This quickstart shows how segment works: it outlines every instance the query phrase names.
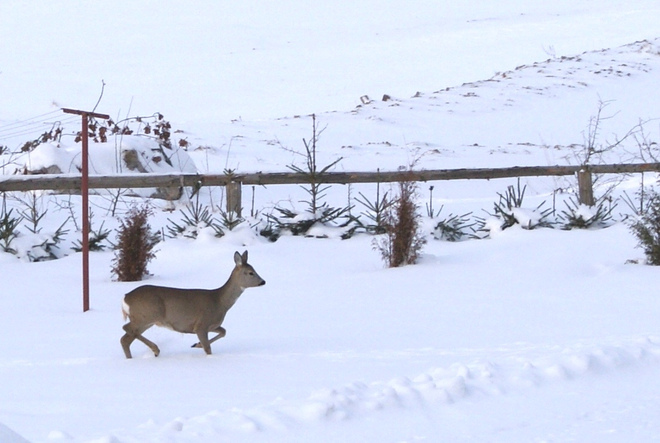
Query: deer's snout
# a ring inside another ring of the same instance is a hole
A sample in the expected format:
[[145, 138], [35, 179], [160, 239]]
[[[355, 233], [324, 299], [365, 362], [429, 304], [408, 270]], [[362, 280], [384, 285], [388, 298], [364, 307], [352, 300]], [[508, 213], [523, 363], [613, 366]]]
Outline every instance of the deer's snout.
[[265, 280], [261, 280], [263, 281], [257, 286], [262, 286], [266, 284], [266, 281]]

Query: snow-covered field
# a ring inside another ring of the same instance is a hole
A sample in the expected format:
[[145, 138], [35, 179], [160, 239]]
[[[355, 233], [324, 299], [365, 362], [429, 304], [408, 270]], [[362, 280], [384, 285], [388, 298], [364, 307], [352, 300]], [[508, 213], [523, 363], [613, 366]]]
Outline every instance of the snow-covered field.
[[[598, 230], [510, 229], [492, 233], [491, 238], [453, 243], [435, 240], [429, 233], [437, 220], [422, 218], [429, 238], [418, 265], [387, 270], [366, 234], [346, 241], [285, 236], [271, 244], [247, 224], [219, 239], [205, 231], [196, 239], [170, 239], [159, 244], [149, 283], [182, 287], [218, 287], [233, 268], [233, 251], [249, 250], [251, 263], [268, 284], [245, 292], [224, 321], [228, 336], [214, 344], [212, 357], [191, 347], [196, 337], [153, 327], [145, 334], [162, 348], [158, 359], [138, 341], [132, 345], [134, 359], [126, 360], [120, 347], [122, 295], [140, 283], [117, 283], [110, 274], [113, 251], [91, 253], [91, 311], [82, 314], [80, 253], [37, 264], [0, 252], [3, 294], [0, 298], [0, 442], [13, 442], [384, 441], [656, 441], [660, 436], [660, 310], [657, 291], [660, 275], [654, 267], [625, 263], [644, 258], [624, 220], [627, 206], [619, 202], [613, 227]], [[276, 2], [73, 2], [40, 1], [4, 1], [0, 10], [0, 142], [3, 173], [53, 162], [74, 172], [80, 148], [70, 135], [78, 129], [79, 119], [62, 115], [59, 107], [92, 109], [106, 83], [97, 111], [119, 118], [161, 112], [192, 146], [180, 158], [181, 169], [205, 172], [285, 171], [291, 163], [301, 164], [302, 139], [311, 137], [311, 112], [324, 130], [319, 141], [319, 164], [343, 158], [335, 170], [392, 170], [415, 161], [420, 169], [580, 163], [599, 103], [605, 103], [597, 137], [599, 147], [614, 142], [642, 121], [646, 141], [658, 141], [660, 50], [660, 6], [654, 1], [589, 1], [521, 2], [516, 0], [455, 2]], [[457, 214], [469, 211], [482, 216], [514, 180], [420, 183], [421, 212], [432, 195], [434, 208]], [[244, 205], [268, 214], [277, 204], [303, 208], [304, 191], [295, 186], [244, 189]], [[572, 177], [527, 179], [526, 207], [563, 199], [575, 185]], [[54, 229], [70, 214], [63, 203], [78, 207], [79, 198], [44, 195], [39, 204], [49, 207], [44, 226]], [[59, 145], [43, 145], [28, 155], [13, 151], [60, 121], [66, 132]], [[115, 141], [90, 147], [93, 173], [113, 173]], [[596, 161], [640, 161], [641, 132]], [[158, 201], [151, 225], [160, 230], [186, 205], [186, 198], [174, 204]], [[116, 227], [107, 196], [93, 196], [94, 222]], [[614, 197], [639, 190], [639, 177], [624, 177], [614, 192]], [[347, 187], [333, 186], [326, 197], [333, 206], [347, 202]], [[222, 189], [201, 189], [201, 200], [216, 205], [222, 200]], [[350, 190], [374, 198], [376, 185], [362, 185]], [[12, 197], [7, 203], [18, 211], [23, 203]], [[72, 222], [67, 242], [76, 240]]]

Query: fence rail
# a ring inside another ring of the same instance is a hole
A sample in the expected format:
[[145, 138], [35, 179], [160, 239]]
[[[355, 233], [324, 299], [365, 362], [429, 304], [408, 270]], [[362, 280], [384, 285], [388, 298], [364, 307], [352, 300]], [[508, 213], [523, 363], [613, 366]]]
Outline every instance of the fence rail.
[[[422, 170], [408, 171], [350, 172], [328, 172], [315, 178], [315, 183], [335, 184], [393, 182], [404, 180], [419, 181], [433, 181], [469, 179], [490, 179], [537, 176], [561, 176], [574, 175], [581, 171], [597, 174], [612, 174], [654, 172], [660, 172], [660, 163], [638, 163], [636, 164], [608, 164], [581, 166], [528, 166], [497, 168]], [[232, 183], [240, 183], [246, 185], [277, 185], [310, 183], [309, 175], [298, 173], [259, 173], [244, 174], [134, 174], [112, 175], [89, 175], [89, 188], [97, 189], [182, 187], [195, 186], [225, 186]], [[81, 189], [81, 176], [72, 174], [40, 175], [0, 176], [0, 192], [42, 190], [53, 190], [60, 191]]]

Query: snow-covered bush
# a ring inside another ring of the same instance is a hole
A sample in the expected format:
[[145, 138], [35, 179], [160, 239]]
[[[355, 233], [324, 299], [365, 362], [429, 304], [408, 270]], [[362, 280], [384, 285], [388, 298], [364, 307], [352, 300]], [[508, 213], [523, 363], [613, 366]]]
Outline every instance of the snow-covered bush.
[[[103, 242], [106, 242], [111, 232], [111, 231], [105, 228], [103, 221], [97, 229], [92, 222], [92, 216], [90, 212], [90, 229], [88, 241], [88, 245], [89, 251], [103, 251], [107, 245]], [[79, 240], [73, 243], [72, 249], [77, 252], [82, 251], [82, 241]]]
[[199, 199], [199, 193], [194, 203], [190, 203], [183, 209], [179, 211], [181, 218], [176, 221], [168, 217], [167, 236], [171, 238], [184, 237], [193, 239], [197, 238], [201, 231], [205, 229], [209, 229], [213, 231], [215, 237], [219, 238], [224, 236], [226, 230], [231, 231], [246, 221], [244, 218], [239, 216], [233, 211], [218, 210], [219, 217], [213, 216], [213, 209], [211, 206], [202, 204]]
[[[343, 236], [351, 230], [351, 223], [353, 219], [347, 215], [348, 207], [340, 208], [334, 208], [327, 205], [323, 205], [317, 208], [315, 212], [306, 211], [302, 212], [280, 207], [276, 207], [277, 215], [273, 213], [265, 215], [268, 222], [266, 227], [260, 231], [261, 235], [266, 237], [273, 241], [277, 240], [281, 234], [285, 231], [297, 236], [320, 237], [324, 238], [329, 236], [325, 233], [330, 229], [339, 229], [341, 232], [340, 236]], [[312, 233], [313, 228], [325, 228], [323, 233]]]
[[[471, 213], [467, 213], [460, 215], [455, 215], [451, 213], [445, 218], [441, 219], [436, 225], [433, 231], [433, 235], [435, 239], [453, 242], [462, 240], [467, 237], [473, 234], [472, 226], [477, 223], [470, 220]], [[442, 210], [442, 207], [438, 212], [438, 216]]]
[[[0, 211], [0, 247], [3, 251], [16, 255], [19, 259], [34, 262], [57, 259], [65, 255], [61, 248], [60, 244], [68, 232], [66, 228], [69, 219], [64, 220], [58, 228], [53, 231], [42, 226], [48, 211], [40, 196], [34, 192], [30, 192], [25, 196], [12, 198], [21, 205], [8, 210], [6, 193], [3, 197], [2, 209]], [[14, 216], [14, 210], [18, 212], [19, 216]], [[19, 228], [24, 229], [19, 232]]]
[[658, 195], [654, 193], [650, 196], [650, 200], [645, 212], [639, 215], [631, 225], [631, 229], [638, 241], [638, 246], [643, 249], [647, 260], [647, 263], [651, 265], [660, 265], [660, 199]]
[[[170, 218], [167, 219], [169, 223], [167, 227], [169, 237], [175, 238], [180, 236], [195, 239], [198, 235], [200, 230], [207, 228], [214, 228], [216, 224], [209, 207], [201, 204], [198, 199], [193, 203], [189, 204], [186, 208], [180, 210], [181, 220], [175, 222]], [[222, 236], [222, 231], [220, 230], [218, 236]]]
[[68, 218], [53, 232], [30, 232], [20, 236], [17, 242], [16, 249], [16, 255], [21, 259], [27, 260], [31, 262], [37, 262], [58, 259], [66, 255], [61, 249], [60, 245], [68, 231], [65, 227], [68, 222]]
[[562, 229], [568, 230], [576, 228], [578, 229], [601, 228], [609, 226], [612, 221], [612, 212], [617, 205], [610, 200], [606, 195], [598, 200], [594, 206], [588, 206], [579, 202], [575, 199], [571, 198], [565, 201], [566, 210], [561, 211], [559, 217], [562, 223]]
[[545, 201], [540, 204], [534, 209], [522, 208], [526, 187], [526, 185], [521, 188], [520, 183], [520, 179], [518, 179], [517, 186], [510, 185], [504, 194], [498, 193], [499, 199], [494, 205], [493, 214], [486, 211], [489, 217], [485, 218], [477, 218], [478, 232], [483, 232], [488, 235], [491, 231], [495, 230], [502, 231], [515, 225], [519, 225], [524, 229], [534, 229], [540, 227], [552, 227], [553, 223], [549, 218], [552, 212], [550, 208], [543, 208]]
[[[174, 131], [168, 121], [163, 118], [162, 114], [157, 113], [152, 116], [144, 117], [133, 117], [116, 123], [111, 120], [99, 122], [92, 120], [89, 125], [90, 146], [89, 151], [90, 173], [108, 175], [128, 172], [145, 173], [197, 173], [197, 168], [186, 150], [190, 144], [185, 138], [175, 137], [181, 131]], [[25, 144], [21, 149], [30, 155], [18, 155], [5, 163], [5, 173], [18, 174], [49, 174], [78, 173], [81, 169], [81, 136], [79, 132], [74, 139], [64, 136], [60, 127], [55, 128], [36, 139]], [[182, 189], [178, 186], [136, 189], [128, 191], [131, 195], [176, 200], [181, 197]]]

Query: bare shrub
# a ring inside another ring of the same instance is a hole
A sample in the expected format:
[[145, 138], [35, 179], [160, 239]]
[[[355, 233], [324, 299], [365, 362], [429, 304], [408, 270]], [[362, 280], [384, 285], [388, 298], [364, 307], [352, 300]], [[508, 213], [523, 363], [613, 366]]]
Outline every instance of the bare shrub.
[[417, 192], [417, 184], [412, 181], [400, 181], [399, 186], [399, 195], [393, 200], [393, 204], [386, 210], [385, 221], [386, 232], [380, 239], [375, 241], [375, 249], [380, 251], [383, 259], [389, 267], [398, 267], [416, 263], [426, 239], [423, 237], [419, 221], [418, 206], [416, 202]]
[[147, 220], [153, 211], [146, 205], [139, 208], [135, 207], [130, 210], [125, 219], [121, 220], [118, 230], [118, 237], [116, 247], [116, 252], [113, 262], [112, 272], [116, 277], [118, 281], [139, 281], [148, 275], [147, 265], [155, 256], [154, 247], [159, 241], [158, 236], [153, 234]]

